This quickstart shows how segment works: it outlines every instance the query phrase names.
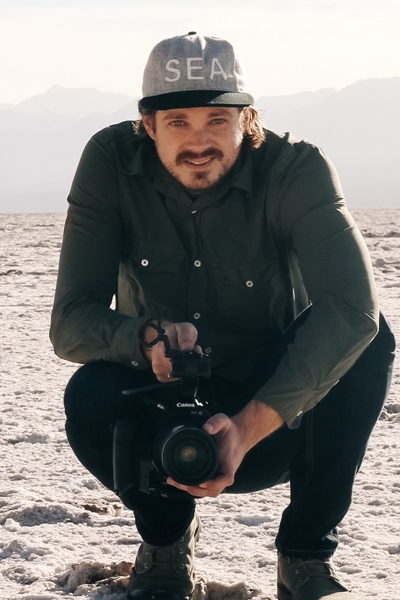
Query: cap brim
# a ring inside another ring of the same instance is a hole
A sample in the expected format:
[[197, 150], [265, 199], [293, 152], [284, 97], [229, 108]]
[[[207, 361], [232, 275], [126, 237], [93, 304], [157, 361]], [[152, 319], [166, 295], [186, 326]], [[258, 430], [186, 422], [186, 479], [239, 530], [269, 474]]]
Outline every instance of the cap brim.
[[188, 108], [212, 106], [243, 106], [248, 106], [254, 103], [254, 99], [250, 94], [243, 92], [229, 92], [210, 90], [200, 90], [198, 91], [174, 92], [153, 96], [149, 96], [142, 98], [139, 102], [139, 108], [150, 110], [167, 110], [177, 108]]

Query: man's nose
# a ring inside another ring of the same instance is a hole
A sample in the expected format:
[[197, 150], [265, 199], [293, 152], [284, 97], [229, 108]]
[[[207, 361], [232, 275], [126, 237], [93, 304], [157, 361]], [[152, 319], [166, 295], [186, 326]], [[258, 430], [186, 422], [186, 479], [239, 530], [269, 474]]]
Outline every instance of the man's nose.
[[206, 128], [198, 127], [200, 128], [194, 128], [191, 132], [190, 139], [190, 143], [197, 147], [206, 147], [210, 145], [211, 140], [209, 132]]

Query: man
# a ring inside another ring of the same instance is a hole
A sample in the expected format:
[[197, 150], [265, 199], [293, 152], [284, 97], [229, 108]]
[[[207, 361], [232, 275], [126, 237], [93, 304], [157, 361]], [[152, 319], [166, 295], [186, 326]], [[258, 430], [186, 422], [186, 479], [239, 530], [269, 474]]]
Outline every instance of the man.
[[[276, 542], [278, 550], [278, 596], [279, 600], [349, 600], [357, 598], [338, 581], [330, 561], [338, 543], [336, 527], [350, 506], [354, 475], [361, 464], [367, 441], [385, 400], [394, 352], [393, 336], [379, 312], [371, 265], [363, 239], [347, 210], [335, 170], [320, 150], [305, 141], [263, 130], [236, 53], [228, 42], [192, 33], [161, 41], [152, 51], [145, 70], [140, 122], [115, 124], [94, 136], [86, 147], [71, 188], [50, 337], [59, 356], [83, 364], [68, 384], [65, 395], [68, 440], [80, 461], [105, 485], [114, 490], [113, 443], [116, 425], [127, 418], [139, 439], [151, 412], [144, 399], [158, 380], [163, 390], [177, 387], [167, 346], [191, 356], [204, 352], [211, 357], [212, 377], [199, 383], [198, 398], [215, 408], [203, 428], [217, 443], [219, 467], [215, 476], [189, 485], [168, 477], [163, 495], [149, 494], [140, 487], [134, 474], [120, 494], [125, 504], [134, 511], [137, 527], [142, 539], [127, 594], [138, 600], [185, 600], [194, 590], [193, 556], [201, 525], [195, 513], [195, 498], [260, 490], [290, 480], [292, 501], [283, 514]], [[133, 395], [122, 393], [127, 390], [139, 390]]]

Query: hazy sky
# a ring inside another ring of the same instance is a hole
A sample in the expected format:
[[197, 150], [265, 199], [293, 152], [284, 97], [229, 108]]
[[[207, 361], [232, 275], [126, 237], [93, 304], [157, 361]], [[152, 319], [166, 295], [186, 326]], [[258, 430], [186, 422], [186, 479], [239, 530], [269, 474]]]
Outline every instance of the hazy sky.
[[94, 87], [105, 91], [120, 92], [132, 95], [141, 95], [142, 72], [150, 50], [161, 39], [193, 30], [205, 34], [226, 38], [236, 47], [244, 62], [248, 76], [250, 91], [254, 96], [286, 94], [329, 87], [340, 89], [360, 79], [400, 76], [400, 0], [202, 0], [196, 3], [180, 0], [0, 0], [0, 103], [16, 103], [35, 94], [42, 93], [55, 84], [71, 87]]

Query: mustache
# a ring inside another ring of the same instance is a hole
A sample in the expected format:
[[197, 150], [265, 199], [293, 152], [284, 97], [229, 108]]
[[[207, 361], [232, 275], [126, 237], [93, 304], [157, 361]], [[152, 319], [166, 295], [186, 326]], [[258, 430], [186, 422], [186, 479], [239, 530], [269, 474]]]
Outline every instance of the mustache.
[[187, 160], [196, 161], [206, 158], [212, 157], [222, 159], [224, 155], [220, 149], [211, 147], [204, 151], [200, 153], [196, 153], [189, 151], [183, 151], [178, 154], [176, 158], [176, 164], [179, 165]]

